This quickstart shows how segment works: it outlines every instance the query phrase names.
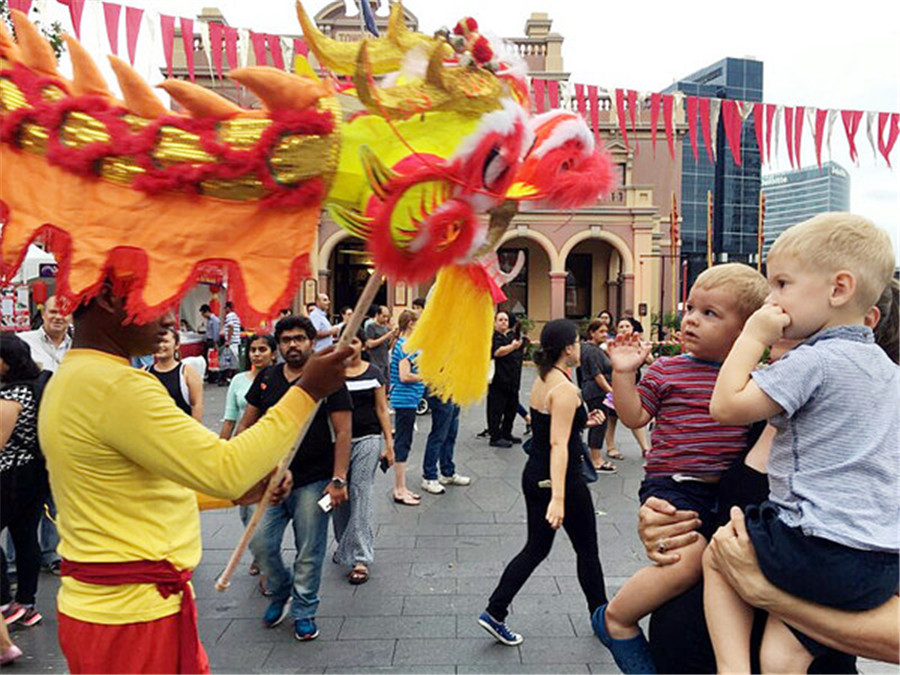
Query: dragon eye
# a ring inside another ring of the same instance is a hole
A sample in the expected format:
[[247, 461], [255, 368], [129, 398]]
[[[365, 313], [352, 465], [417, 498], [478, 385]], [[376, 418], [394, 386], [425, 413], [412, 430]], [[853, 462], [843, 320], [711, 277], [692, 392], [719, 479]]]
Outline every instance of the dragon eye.
[[500, 153], [500, 149], [496, 146], [492, 147], [485, 160], [483, 171], [483, 185], [488, 189], [492, 189], [502, 181], [509, 170], [509, 165]]

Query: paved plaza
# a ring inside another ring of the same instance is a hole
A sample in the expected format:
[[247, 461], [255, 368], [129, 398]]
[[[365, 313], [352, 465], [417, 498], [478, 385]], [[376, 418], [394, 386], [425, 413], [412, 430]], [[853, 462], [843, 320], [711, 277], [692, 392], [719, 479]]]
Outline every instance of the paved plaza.
[[[525, 512], [519, 480], [526, 456], [518, 445], [510, 449], [493, 448], [476, 435], [485, 425], [484, 403], [463, 412], [456, 454], [458, 471], [474, 479], [469, 487], [449, 487], [444, 495], [423, 494], [420, 507], [397, 506], [391, 499], [392, 472], [376, 478], [376, 559], [369, 582], [356, 587], [347, 583], [344, 570], [331, 562], [331, 541], [322, 580], [318, 625], [321, 633], [317, 640], [303, 644], [294, 640], [290, 620], [269, 631], [260, 622], [268, 601], [256, 590], [257, 578], [248, 576], [249, 553], [227, 592], [218, 593], [213, 586], [242, 531], [236, 509], [202, 513], [204, 557], [194, 576], [200, 620], [200, 634], [216, 673], [617, 673], [609, 654], [592, 635], [586, 606], [577, 581], [573, 549], [562, 530], [549, 558], [540, 566], [513, 603], [508, 623], [526, 639], [516, 648], [497, 644], [475, 622], [505, 565], [525, 542]], [[602, 475], [591, 487], [595, 505], [602, 563], [611, 595], [645, 562], [636, 532], [637, 492], [641, 474], [639, 451], [628, 429], [619, 428], [618, 445], [626, 456], [616, 475]], [[42, 573], [37, 605], [47, 618], [37, 627], [15, 631], [14, 638], [27, 654], [9, 672], [67, 672], [56, 639], [55, 595], [58, 579]], [[409, 486], [418, 492], [424, 443], [431, 423], [428, 415], [419, 418], [409, 469]], [[224, 403], [224, 388], [206, 386], [206, 426], [218, 430]], [[895, 667], [862, 662], [864, 672], [899, 672]], [[526, 367], [521, 400], [525, 402], [534, 371]], [[293, 558], [291, 537], [285, 537], [285, 556]], [[521, 435], [524, 425], [518, 419], [514, 433]]]

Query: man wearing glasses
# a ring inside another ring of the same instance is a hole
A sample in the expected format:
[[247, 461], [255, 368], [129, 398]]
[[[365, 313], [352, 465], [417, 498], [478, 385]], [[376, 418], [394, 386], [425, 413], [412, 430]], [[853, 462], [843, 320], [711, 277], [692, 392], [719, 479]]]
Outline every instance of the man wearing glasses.
[[[352, 401], [344, 385], [324, 399], [290, 468], [293, 476], [293, 489], [285, 500], [268, 508], [250, 546], [272, 593], [272, 600], [263, 617], [264, 626], [271, 628], [276, 626], [291, 612], [295, 638], [302, 641], [315, 639], [318, 635], [315, 617], [319, 601], [318, 592], [327, 544], [328, 513], [318, 503], [327, 493], [334, 508], [348, 499], [346, 483], [350, 453]], [[246, 396], [247, 406], [237, 428], [237, 434], [251, 426], [290, 389], [291, 385], [301, 376], [306, 363], [312, 353], [317, 330], [307, 317], [289, 316], [278, 321], [275, 327], [275, 337], [284, 362], [265, 368], [254, 381]], [[293, 525], [296, 553], [292, 573], [285, 567], [281, 553], [282, 537], [289, 523]]]

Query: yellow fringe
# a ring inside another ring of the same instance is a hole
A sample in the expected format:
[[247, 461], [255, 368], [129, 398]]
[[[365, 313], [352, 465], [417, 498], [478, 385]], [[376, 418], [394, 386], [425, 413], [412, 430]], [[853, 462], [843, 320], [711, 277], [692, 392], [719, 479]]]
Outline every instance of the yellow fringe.
[[494, 305], [490, 291], [477, 283], [465, 266], [449, 266], [440, 270], [425, 308], [406, 345], [407, 351], [420, 351], [417, 363], [419, 372], [432, 394], [464, 406], [477, 402], [486, 394], [493, 326]]

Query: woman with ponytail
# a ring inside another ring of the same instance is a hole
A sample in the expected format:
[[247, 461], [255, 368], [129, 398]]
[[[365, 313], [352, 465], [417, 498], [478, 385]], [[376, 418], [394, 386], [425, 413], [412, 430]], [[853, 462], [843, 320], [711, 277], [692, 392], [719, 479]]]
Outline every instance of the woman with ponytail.
[[582, 430], [602, 424], [604, 419], [602, 411], [586, 412], [579, 389], [570, 379], [567, 371], [580, 363], [580, 346], [576, 325], [570, 321], [561, 319], [548, 322], [541, 332], [540, 345], [533, 358], [540, 374], [532, 388], [530, 399], [533, 438], [529, 458], [523, 471], [522, 484], [527, 514], [527, 540], [523, 549], [509, 562], [478, 623], [501, 643], [512, 646], [522, 642], [522, 636], [511, 631], [505, 623], [509, 605], [519, 590], [550, 552], [556, 531], [562, 525], [576, 550], [578, 578], [587, 602], [589, 614], [606, 602], [605, 584], [599, 557], [593, 501], [582, 474]]

